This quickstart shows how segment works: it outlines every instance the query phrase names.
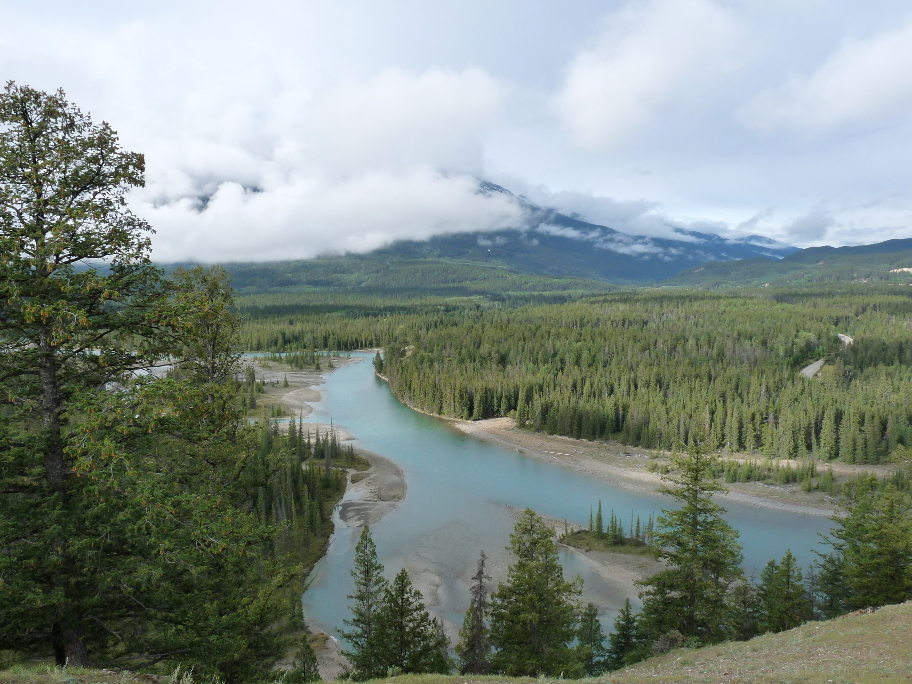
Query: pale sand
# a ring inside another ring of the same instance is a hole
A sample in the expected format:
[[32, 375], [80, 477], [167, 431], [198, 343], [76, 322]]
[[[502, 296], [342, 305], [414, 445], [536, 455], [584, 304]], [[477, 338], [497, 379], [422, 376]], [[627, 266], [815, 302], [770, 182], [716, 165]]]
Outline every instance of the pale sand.
[[[370, 462], [371, 466], [364, 477], [348, 487], [344, 499], [338, 506], [340, 520], [346, 527], [360, 527], [377, 523], [406, 497], [406, 482], [401, 468], [389, 459], [365, 450], [357, 449], [356, 452]], [[352, 477], [365, 473], [353, 473]]]
[[[594, 442], [516, 429], [512, 418], [496, 418], [479, 421], [451, 420], [454, 426], [466, 433], [519, 453], [548, 461], [608, 481], [613, 485], [636, 491], [651, 492], [662, 484], [661, 474], [647, 471], [646, 466], [650, 461], [646, 450], [613, 442]], [[797, 486], [785, 487], [748, 483], [725, 484], [729, 491], [719, 497], [744, 504], [802, 514], [828, 517], [834, 514], [833, 502], [823, 494], [805, 495]]]

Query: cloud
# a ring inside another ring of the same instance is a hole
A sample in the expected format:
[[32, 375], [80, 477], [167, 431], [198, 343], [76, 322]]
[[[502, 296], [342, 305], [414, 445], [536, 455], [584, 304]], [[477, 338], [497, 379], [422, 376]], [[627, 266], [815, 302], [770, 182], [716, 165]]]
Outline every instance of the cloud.
[[[330, 56], [340, 51], [328, 38], [312, 40], [318, 31], [339, 32], [317, 8], [284, 6], [286, 23], [278, 25], [256, 14], [247, 25], [222, 13], [209, 19], [198, 7], [191, 9], [186, 24], [175, 25], [169, 10], [106, 26], [73, 18], [58, 25], [29, 16], [18, 32], [0, 31], [0, 63], [11, 66], [21, 82], [51, 90], [63, 82], [72, 100], [119, 130], [124, 147], [146, 153], [147, 186], [131, 194], [133, 209], [154, 225], [153, 256], [158, 262], [191, 259], [232, 261], [313, 257], [322, 253], [371, 250], [402, 238], [420, 239], [456, 231], [481, 231], [522, 224], [523, 211], [508, 199], [478, 195], [476, 178], [484, 174], [483, 139], [500, 114], [508, 88], [483, 68], [430, 66], [418, 69], [377, 65], [368, 70], [352, 69]], [[33, 39], [36, 31], [44, 31], [44, 40]], [[192, 27], [212, 29], [195, 34]]]
[[631, 2], [618, 12], [607, 17], [596, 46], [577, 55], [569, 65], [563, 87], [553, 100], [554, 110], [577, 144], [590, 149], [611, 148], [644, 131], [677, 96], [718, 72], [721, 56], [727, 52], [736, 33], [734, 24], [728, 13], [712, 0], [652, 0], [646, 3]]
[[345, 181], [328, 182], [310, 177], [296, 179], [254, 192], [234, 182], [222, 182], [202, 209], [198, 200], [186, 198], [159, 205], [143, 204], [139, 209], [159, 231], [155, 258], [164, 262], [188, 259], [211, 262], [304, 259], [330, 253], [365, 252], [382, 247], [398, 239], [426, 239], [434, 235], [470, 231], [482, 231], [513, 227], [523, 222], [522, 209], [507, 197], [478, 194], [476, 180], [468, 176], [446, 176], [426, 166], [397, 174], [386, 172], [364, 173]]
[[758, 130], [771, 131], [782, 129], [816, 133], [828, 132], [839, 127], [852, 124], [863, 125], [880, 124], [899, 114], [906, 116], [912, 111], [912, 17], [908, 17], [897, 28], [881, 32], [867, 39], [847, 39], [818, 69], [808, 76], [794, 76], [777, 88], [761, 92], [742, 109], [740, 116], [746, 124]]
[[807, 214], [797, 218], [783, 226], [783, 230], [790, 239], [803, 244], [819, 240], [825, 236], [827, 229], [834, 225], [834, 220], [831, 212], [821, 207], [812, 210]]

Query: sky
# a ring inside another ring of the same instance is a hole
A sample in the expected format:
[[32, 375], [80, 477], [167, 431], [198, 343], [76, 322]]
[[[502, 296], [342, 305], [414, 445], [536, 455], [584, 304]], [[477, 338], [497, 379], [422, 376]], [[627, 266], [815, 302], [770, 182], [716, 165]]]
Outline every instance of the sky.
[[146, 154], [146, 186], [131, 193], [130, 207], [153, 224], [156, 261], [244, 261], [310, 258], [321, 254], [369, 251], [398, 239], [522, 226], [524, 211], [508, 198], [477, 193], [479, 178], [499, 184], [540, 204], [635, 235], [670, 236], [680, 227], [734, 238], [757, 233], [795, 246], [868, 244], [912, 234], [912, 5], [902, 1], [780, 0], [486, 0], [384, 0], [179, 2], [0, 0], [0, 78], [48, 91], [63, 88], [71, 102], [118, 130], [123, 147]]

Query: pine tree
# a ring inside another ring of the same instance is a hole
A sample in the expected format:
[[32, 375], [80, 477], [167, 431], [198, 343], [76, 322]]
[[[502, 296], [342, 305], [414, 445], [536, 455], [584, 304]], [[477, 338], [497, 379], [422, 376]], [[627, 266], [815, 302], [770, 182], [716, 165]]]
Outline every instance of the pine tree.
[[304, 636], [300, 639], [298, 652], [293, 661], [292, 668], [285, 676], [282, 680], [282, 684], [306, 684], [310, 682], [314, 682], [321, 681], [316, 654], [306, 636]]
[[789, 549], [780, 563], [770, 560], [762, 572], [757, 592], [759, 607], [759, 631], [764, 632], [780, 632], [800, 625], [809, 617], [810, 607], [803, 581], [802, 573]]
[[476, 574], [471, 578], [474, 582], [471, 588], [471, 600], [459, 635], [460, 639], [456, 647], [456, 652], [460, 659], [460, 674], [486, 674], [491, 669], [489, 660], [491, 648], [490, 639], [486, 622], [489, 609], [487, 590], [485, 580], [490, 578], [485, 572], [486, 554], [482, 551], [479, 558]]
[[581, 590], [578, 584], [564, 580], [550, 529], [538, 515], [526, 508], [515, 526], [510, 548], [517, 561], [509, 568], [507, 581], [501, 584], [491, 597], [491, 644], [497, 649], [492, 659], [492, 669], [510, 676], [535, 675], [560, 675], [573, 660], [570, 644], [576, 635], [576, 602]]
[[694, 445], [683, 455], [673, 456], [673, 464], [680, 474], [663, 478], [673, 486], [660, 488], [660, 492], [677, 500], [682, 506], [676, 510], [664, 510], [658, 519], [653, 543], [667, 568], [639, 584], [644, 588], [640, 595], [643, 601], [641, 621], [654, 639], [669, 631], [676, 630], [685, 636], [709, 643], [727, 638], [729, 630], [727, 594], [729, 587], [744, 576], [739, 566], [742, 558], [736, 532], [722, 517], [725, 509], [712, 501], [712, 494], [724, 490], [713, 478], [717, 457]]
[[623, 607], [615, 619], [613, 632], [608, 636], [609, 646], [606, 655], [606, 669], [611, 670], [616, 670], [633, 661], [639, 643], [637, 625], [637, 620], [632, 611], [629, 597], [625, 602]]
[[853, 495], [846, 507], [846, 515], [833, 517], [836, 526], [832, 533], [834, 548], [843, 561], [842, 572], [846, 602], [850, 608], [876, 607], [905, 601], [912, 597], [912, 507], [908, 498], [889, 485], [885, 492], [861, 492]]
[[424, 606], [421, 593], [413, 587], [407, 571], [403, 568], [385, 590], [382, 605], [377, 613], [374, 637], [378, 660], [385, 672], [418, 673], [448, 673], [450, 668], [446, 654], [449, 645], [438, 621], [431, 618]]
[[604, 523], [603, 519], [602, 504], [600, 499], [598, 502], [597, 510], [595, 518], [595, 533], [598, 538], [602, 538], [604, 535]]
[[587, 603], [581, 611], [577, 631], [576, 656], [585, 676], [596, 676], [605, 671], [607, 665], [606, 661], [607, 653], [605, 645], [605, 636], [598, 615], [597, 607], [591, 603]]
[[355, 582], [355, 592], [347, 597], [353, 601], [352, 610], [352, 618], [344, 621], [351, 629], [346, 631], [340, 630], [340, 635], [351, 644], [352, 648], [344, 653], [353, 667], [352, 677], [359, 680], [372, 679], [386, 674], [386, 667], [381, 660], [376, 637], [377, 615], [380, 611], [388, 584], [383, 577], [383, 568], [378, 559], [375, 545], [371, 537], [369, 527], [365, 525], [355, 550], [354, 567], [351, 574]]

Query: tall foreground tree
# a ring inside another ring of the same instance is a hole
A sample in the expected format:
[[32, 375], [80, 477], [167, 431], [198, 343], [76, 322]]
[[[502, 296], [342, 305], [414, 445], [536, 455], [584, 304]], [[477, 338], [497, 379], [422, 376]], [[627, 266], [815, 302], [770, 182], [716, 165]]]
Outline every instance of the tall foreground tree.
[[421, 594], [412, 584], [407, 571], [403, 568], [385, 590], [381, 609], [377, 614], [374, 637], [381, 666], [386, 671], [397, 671], [405, 674], [418, 673], [449, 673], [449, 660], [447, 655], [449, 644], [441, 625], [436, 619], [432, 619], [425, 608]]
[[378, 558], [376, 548], [370, 533], [369, 526], [364, 526], [355, 549], [354, 567], [351, 574], [355, 582], [355, 592], [347, 597], [353, 601], [351, 618], [344, 621], [350, 629], [340, 631], [341, 636], [349, 642], [352, 648], [344, 653], [353, 667], [352, 675], [357, 679], [364, 680], [378, 677], [386, 674], [386, 667], [381, 660], [377, 640], [377, 616], [381, 609], [388, 584], [383, 576], [384, 569]]
[[850, 492], [844, 514], [833, 516], [834, 526], [830, 541], [835, 550], [822, 559], [820, 566], [819, 589], [823, 614], [828, 618], [849, 610], [903, 602], [912, 598], [912, 497], [890, 485], [884, 492], [861, 489]]
[[[153, 312], [163, 293], [158, 272], [149, 262], [149, 226], [125, 207], [126, 190], [143, 185], [143, 156], [120, 148], [115, 132], [106, 124], [98, 125], [68, 102], [61, 91], [51, 95], [9, 83], [0, 97], [0, 371], [6, 428], [3, 450], [4, 535], [0, 599], [6, 634], [11, 621], [19, 632], [35, 633], [40, 622], [53, 642], [58, 662], [65, 660], [77, 665], [88, 665], [87, 639], [91, 620], [75, 609], [70, 578], [79, 575], [73, 556], [81, 538], [80, 481], [74, 473], [74, 457], [67, 451], [73, 436], [71, 402], [80, 391], [121, 379], [125, 371], [154, 362], [164, 351], [155, 341], [156, 322]], [[105, 260], [108, 272], [81, 267], [93, 260]], [[9, 575], [16, 577], [17, 595], [10, 590]]]
[[672, 485], [660, 488], [660, 492], [675, 499], [680, 505], [678, 509], [667, 510], [658, 518], [653, 542], [667, 568], [640, 583], [643, 608], [638, 623], [655, 639], [669, 631], [676, 630], [686, 637], [709, 643], [727, 638], [731, 630], [728, 602], [728, 588], [744, 577], [739, 565], [742, 559], [736, 531], [722, 518], [724, 508], [712, 501], [712, 494], [725, 490], [713, 478], [715, 456], [694, 445], [684, 454], [674, 456], [672, 462], [678, 474], [664, 479]]
[[[255, 681], [265, 676], [282, 651], [280, 590], [295, 569], [271, 551], [275, 529], [262, 523], [248, 505], [256, 474], [247, 469], [244, 436], [233, 385], [233, 336], [216, 334], [234, 327], [230, 289], [224, 273], [197, 271], [179, 275], [176, 283], [165, 282], [149, 261], [149, 227], [124, 205], [127, 188], [142, 185], [143, 156], [122, 150], [107, 124], [96, 125], [63, 97], [9, 84], [0, 100], [0, 402], [0, 649], [24, 653], [54, 653], [57, 663], [76, 666], [127, 659], [136, 666], [179, 661], [229, 681]], [[168, 356], [183, 370], [174, 379], [136, 378], [132, 373]]]
[[770, 560], [762, 572], [760, 584], [757, 590], [759, 606], [759, 629], [764, 632], [779, 632], [796, 627], [808, 619], [812, 610], [803, 581], [802, 573], [791, 551], [787, 550], [780, 563]]
[[551, 530], [533, 510], [526, 509], [515, 526], [509, 547], [517, 561], [509, 568], [507, 581], [501, 584], [491, 598], [491, 641], [496, 650], [492, 659], [492, 669], [510, 676], [571, 674], [577, 664], [570, 644], [576, 637], [578, 595], [582, 592], [579, 584], [565, 581]]

